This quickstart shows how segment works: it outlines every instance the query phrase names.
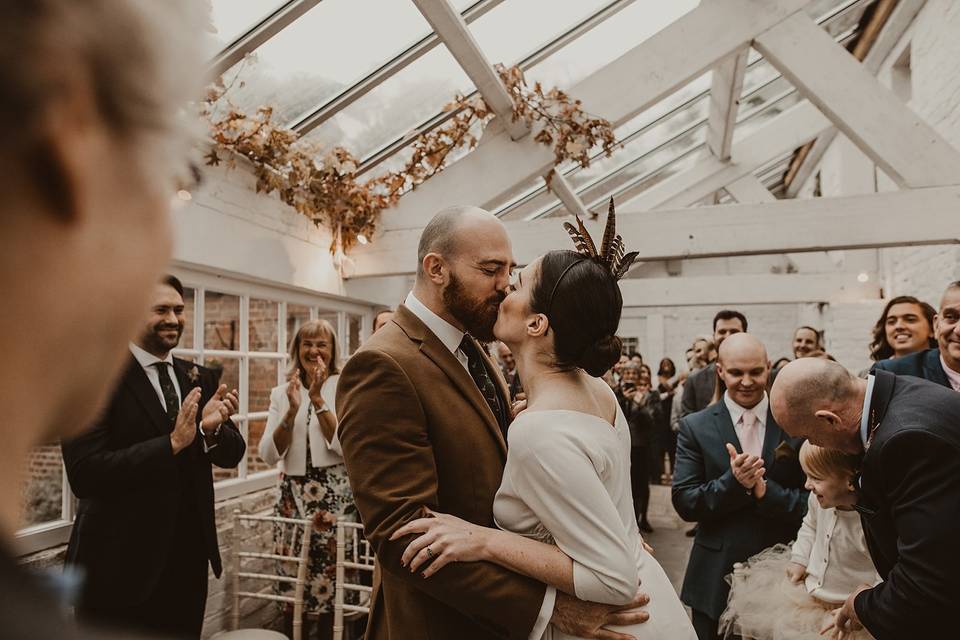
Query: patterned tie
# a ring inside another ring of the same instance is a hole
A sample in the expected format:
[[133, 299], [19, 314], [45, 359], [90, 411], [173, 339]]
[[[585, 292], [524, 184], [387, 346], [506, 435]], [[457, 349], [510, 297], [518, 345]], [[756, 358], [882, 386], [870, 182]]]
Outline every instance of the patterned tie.
[[741, 422], [743, 429], [743, 434], [741, 438], [742, 451], [758, 457], [762, 455], [762, 445], [759, 434], [759, 422], [755, 413], [751, 410], [747, 410], [742, 415]]
[[460, 345], [460, 350], [467, 356], [469, 373], [492, 411], [504, 436], [506, 431], [506, 421], [500, 403], [495, 384], [485, 367], [481, 356], [474, 342], [468, 335], [465, 335]]
[[155, 365], [158, 371], [160, 387], [163, 395], [166, 408], [166, 413], [171, 426], [175, 423], [179, 410], [179, 401], [175, 387], [169, 373], [168, 368], [170, 364], [166, 362], [157, 362], [153, 364]]

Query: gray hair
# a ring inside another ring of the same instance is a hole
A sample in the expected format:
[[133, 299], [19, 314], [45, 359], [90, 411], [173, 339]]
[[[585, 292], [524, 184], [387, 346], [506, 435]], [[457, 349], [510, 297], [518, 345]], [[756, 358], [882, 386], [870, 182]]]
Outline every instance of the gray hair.
[[[31, 170], [42, 180], [44, 124], [51, 108], [79, 85], [90, 95], [104, 128], [132, 151], [130, 160], [141, 165], [145, 174], [167, 179], [172, 192], [174, 172], [186, 169], [185, 154], [194, 132], [183, 126], [189, 100], [200, 98], [204, 63], [201, 37], [203, 22], [201, 11], [208, 4], [191, 0], [17, 0], [0, 4], [0, 120], [8, 124], [0, 135], [0, 164], [16, 166], [26, 159], [33, 159]], [[183, 163], [173, 167], [174, 158]]]

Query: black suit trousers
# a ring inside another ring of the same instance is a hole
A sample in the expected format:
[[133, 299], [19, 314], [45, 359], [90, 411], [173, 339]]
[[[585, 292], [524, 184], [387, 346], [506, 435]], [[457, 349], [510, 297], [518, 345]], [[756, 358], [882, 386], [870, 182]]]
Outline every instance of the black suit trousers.
[[631, 485], [636, 517], [638, 521], [646, 521], [650, 495], [649, 476], [649, 463], [650, 455], [648, 446], [631, 446]]

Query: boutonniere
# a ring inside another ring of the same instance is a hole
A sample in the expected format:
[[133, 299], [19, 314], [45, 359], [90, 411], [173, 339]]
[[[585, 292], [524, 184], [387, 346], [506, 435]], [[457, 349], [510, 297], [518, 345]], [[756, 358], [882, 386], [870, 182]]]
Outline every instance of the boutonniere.
[[187, 376], [191, 383], [196, 383], [199, 378], [199, 372], [198, 368], [195, 364], [192, 369], [187, 372]]
[[790, 443], [786, 440], [784, 440], [774, 449], [774, 460], [789, 459], [798, 457], [798, 453]]

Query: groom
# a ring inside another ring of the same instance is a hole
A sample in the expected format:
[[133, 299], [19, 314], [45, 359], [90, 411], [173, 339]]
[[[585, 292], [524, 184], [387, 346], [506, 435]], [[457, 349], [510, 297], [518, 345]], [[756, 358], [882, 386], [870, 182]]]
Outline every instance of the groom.
[[[337, 398], [340, 438], [350, 481], [367, 536], [375, 548], [381, 572], [374, 588], [367, 638], [455, 638], [468, 640], [540, 638], [549, 623], [569, 634], [584, 637], [626, 638], [603, 630], [604, 625], [640, 623], [648, 617], [644, 612], [630, 613], [604, 605], [582, 602], [526, 577], [489, 563], [453, 563], [426, 580], [402, 566], [399, 559], [413, 535], [390, 541], [393, 531], [433, 509], [493, 528], [492, 507], [506, 461], [506, 431], [512, 418], [508, 392], [500, 373], [476, 340], [493, 341], [492, 330], [514, 266], [511, 246], [502, 223], [486, 211], [472, 207], [455, 207], [439, 212], [424, 229], [419, 244], [416, 284], [393, 318], [350, 359], [340, 375]], [[646, 603], [642, 595], [630, 607]]]

